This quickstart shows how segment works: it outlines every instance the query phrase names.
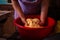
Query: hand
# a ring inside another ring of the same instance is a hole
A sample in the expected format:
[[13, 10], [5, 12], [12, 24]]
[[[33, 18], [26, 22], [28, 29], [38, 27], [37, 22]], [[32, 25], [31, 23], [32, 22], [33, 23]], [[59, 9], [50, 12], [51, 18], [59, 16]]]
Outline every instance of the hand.
[[43, 26], [45, 25], [45, 22], [40, 20], [40, 25]]
[[46, 26], [48, 22], [47, 19], [45, 20], [40, 20], [40, 25], [42, 26]]
[[21, 18], [21, 20], [25, 25], [26, 23], [26, 19], [25, 18]]

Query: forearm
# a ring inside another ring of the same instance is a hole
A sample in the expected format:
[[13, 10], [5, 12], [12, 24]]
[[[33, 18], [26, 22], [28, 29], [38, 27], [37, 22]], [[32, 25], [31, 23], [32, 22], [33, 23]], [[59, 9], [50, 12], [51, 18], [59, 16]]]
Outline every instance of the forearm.
[[18, 0], [11, 0], [12, 4], [13, 7], [16, 12], [17, 10], [17, 14], [18, 14], [20, 18], [24, 18], [24, 16], [21, 8], [18, 2]]
[[41, 14], [41, 20], [45, 20], [47, 16], [48, 12], [48, 7], [47, 6], [43, 8], [42, 7]]
[[44, 21], [46, 20], [48, 12], [49, 2], [48, 1], [44, 1], [42, 4], [41, 9], [41, 20]]

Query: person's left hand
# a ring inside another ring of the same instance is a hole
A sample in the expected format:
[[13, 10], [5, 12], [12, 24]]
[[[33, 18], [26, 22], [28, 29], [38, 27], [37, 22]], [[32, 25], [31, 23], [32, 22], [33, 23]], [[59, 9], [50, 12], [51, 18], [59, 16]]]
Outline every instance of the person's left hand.
[[45, 25], [45, 21], [40, 20], [40, 25], [43, 26]]
[[45, 19], [41, 20], [40, 18], [40, 25], [42, 26], [46, 26], [48, 22], [47, 19], [43, 20]]

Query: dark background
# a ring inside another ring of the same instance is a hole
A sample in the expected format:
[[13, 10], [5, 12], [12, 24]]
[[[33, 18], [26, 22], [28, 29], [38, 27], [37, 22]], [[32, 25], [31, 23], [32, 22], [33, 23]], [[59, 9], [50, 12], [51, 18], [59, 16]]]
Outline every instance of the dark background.
[[60, 20], [60, 0], [50, 0], [50, 4], [48, 14], [51, 18], [52, 17], [57, 20]]

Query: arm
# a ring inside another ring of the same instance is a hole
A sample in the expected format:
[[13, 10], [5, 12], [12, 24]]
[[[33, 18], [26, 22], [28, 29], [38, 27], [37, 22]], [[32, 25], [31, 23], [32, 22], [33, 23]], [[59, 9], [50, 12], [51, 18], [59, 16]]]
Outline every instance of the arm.
[[41, 18], [40, 18], [42, 26], [45, 22], [47, 17], [47, 16], [49, 4], [49, 0], [42, 0], [41, 11]]
[[18, 0], [11, 0], [12, 4], [13, 7], [16, 12], [17, 10], [17, 13], [21, 19], [24, 24], [25, 22], [25, 18], [22, 11], [20, 6], [18, 2]]

